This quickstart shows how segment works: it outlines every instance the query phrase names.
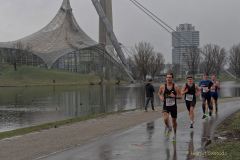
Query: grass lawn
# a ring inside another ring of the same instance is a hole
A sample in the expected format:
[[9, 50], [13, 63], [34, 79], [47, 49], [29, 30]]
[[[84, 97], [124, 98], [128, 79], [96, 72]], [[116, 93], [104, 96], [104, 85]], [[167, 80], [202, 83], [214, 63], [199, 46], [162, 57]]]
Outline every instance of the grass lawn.
[[223, 140], [216, 140], [214, 143], [207, 147], [207, 158], [210, 160], [217, 160], [221, 159], [234, 160], [239, 160], [240, 158], [240, 111], [228, 118], [222, 123], [217, 128], [215, 133], [222, 137], [224, 137], [227, 139]]
[[84, 74], [80, 74], [76, 73], [57, 70], [40, 68], [36, 67], [24, 66], [19, 66], [17, 67], [17, 71], [14, 71], [13, 66], [9, 65], [1, 65], [0, 68], [0, 86], [24, 86], [45, 85], [67, 85], [84, 84], [97, 83], [100, 81], [100, 77], [95, 75], [88, 74], [88, 75]]

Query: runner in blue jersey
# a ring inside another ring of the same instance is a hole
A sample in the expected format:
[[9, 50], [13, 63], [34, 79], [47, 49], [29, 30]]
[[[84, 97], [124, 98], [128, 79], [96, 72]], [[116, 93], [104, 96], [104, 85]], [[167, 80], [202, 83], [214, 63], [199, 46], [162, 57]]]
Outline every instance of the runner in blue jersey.
[[203, 119], [207, 117], [206, 112], [206, 100], [208, 105], [209, 111], [209, 116], [213, 115], [212, 114], [212, 110], [213, 110], [211, 102], [211, 96], [210, 89], [213, 84], [211, 80], [208, 79], [208, 75], [205, 73], [203, 76], [203, 81], [202, 79], [199, 83], [199, 87], [201, 88], [202, 106], [203, 114], [202, 120]]

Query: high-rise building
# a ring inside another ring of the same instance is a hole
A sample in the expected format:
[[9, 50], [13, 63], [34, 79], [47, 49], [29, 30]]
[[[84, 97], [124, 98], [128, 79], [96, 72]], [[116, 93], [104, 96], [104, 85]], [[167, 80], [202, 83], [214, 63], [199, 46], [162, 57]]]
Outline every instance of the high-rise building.
[[189, 54], [193, 54], [190, 52], [197, 51], [198, 51], [199, 45], [199, 31], [196, 31], [194, 26], [191, 25], [193, 24], [189, 24], [185, 23], [186, 24], [181, 24], [177, 27], [175, 32], [172, 32], [172, 63], [174, 67], [175, 65], [175, 71], [178, 75], [182, 76], [186, 74], [186, 73], [190, 71], [188, 63], [189, 60], [191, 60]]

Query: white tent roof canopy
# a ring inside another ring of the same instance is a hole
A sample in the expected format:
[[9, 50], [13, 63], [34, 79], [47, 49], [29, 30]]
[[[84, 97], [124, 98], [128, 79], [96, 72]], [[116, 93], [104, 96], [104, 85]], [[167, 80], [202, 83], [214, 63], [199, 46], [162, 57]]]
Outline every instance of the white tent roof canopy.
[[63, 0], [61, 7], [56, 15], [51, 22], [39, 31], [23, 38], [15, 41], [7, 42], [0, 42], [0, 48], [15, 48], [16, 44], [20, 41], [23, 46], [27, 46], [31, 47], [31, 51], [36, 55], [43, 59], [43, 61], [48, 65], [46, 66], [51, 67], [55, 61], [64, 55], [76, 50], [83, 49], [95, 46], [99, 44], [92, 39], [80, 28], [75, 19], [73, 15], [69, 0]]

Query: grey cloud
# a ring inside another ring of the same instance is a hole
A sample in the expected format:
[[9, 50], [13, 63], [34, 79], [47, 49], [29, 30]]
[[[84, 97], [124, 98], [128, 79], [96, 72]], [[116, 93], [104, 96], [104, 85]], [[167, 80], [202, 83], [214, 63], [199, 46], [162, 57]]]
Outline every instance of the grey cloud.
[[[238, 31], [240, 27], [240, 20], [238, 17], [240, 11], [238, 8], [240, 5], [240, 0], [138, 0], [148, 8], [155, 13], [167, 23], [174, 28], [181, 23], [192, 23], [200, 33], [200, 39], [201, 45], [208, 43], [214, 43], [226, 48], [229, 49], [232, 45], [240, 42], [240, 34]], [[52, 18], [54, 17], [62, 2], [62, 0], [0, 0], [0, 41], [6, 41], [15, 40], [23, 37], [37, 31], [49, 23]], [[147, 41], [153, 44], [156, 50], [163, 53], [167, 62], [171, 62], [171, 35], [151, 20], [138, 9], [131, 4], [129, 0], [113, 0], [114, 30], [120, 42], [127, 46], [131, 46], [140, 41]], [[70, 0], [73, 10], [73, 12], [79, 24], [93, 39], [98, 40], [98, 17], [94, 8], [90, 0]]]

